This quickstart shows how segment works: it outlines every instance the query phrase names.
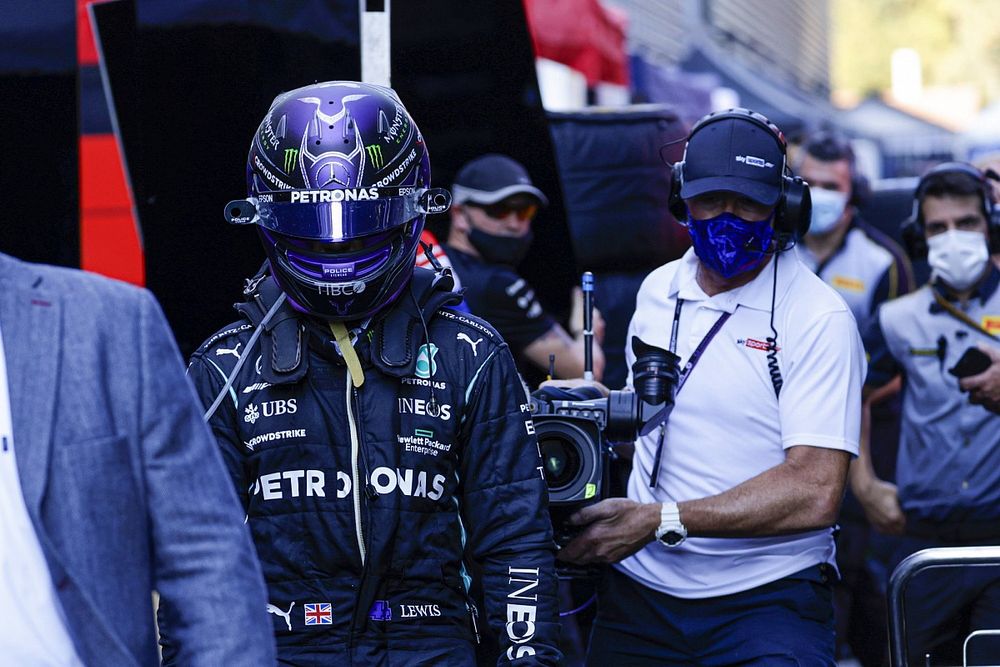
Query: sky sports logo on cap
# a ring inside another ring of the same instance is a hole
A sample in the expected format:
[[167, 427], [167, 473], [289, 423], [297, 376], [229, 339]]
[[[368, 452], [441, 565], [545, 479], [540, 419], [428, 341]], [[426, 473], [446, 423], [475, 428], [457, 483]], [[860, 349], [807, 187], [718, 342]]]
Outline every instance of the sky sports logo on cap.
[[737, 163], [738, 162], [761, 168], [771, 168], [775, 166], [774, 164], [756, 156], [745, 155], [747, 156], [738, 155], [734, 157]]

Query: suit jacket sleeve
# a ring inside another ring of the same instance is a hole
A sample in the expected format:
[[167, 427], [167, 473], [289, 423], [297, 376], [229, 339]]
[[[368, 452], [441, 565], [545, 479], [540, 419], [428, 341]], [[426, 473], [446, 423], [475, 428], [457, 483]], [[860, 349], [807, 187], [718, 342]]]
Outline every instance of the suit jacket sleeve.
[[269, 665], [275, 662], [272, 628], [266, 613], [267, 598], [259, 564], [238, 503], [191, 386], [184, 374], [184, 367], [158, 304], [144, 291], [140, 311], [139, 347], [141, 444], [154, 565], [154, 586], [160, 595], [160, 622], [165, 661], [188, 665]]

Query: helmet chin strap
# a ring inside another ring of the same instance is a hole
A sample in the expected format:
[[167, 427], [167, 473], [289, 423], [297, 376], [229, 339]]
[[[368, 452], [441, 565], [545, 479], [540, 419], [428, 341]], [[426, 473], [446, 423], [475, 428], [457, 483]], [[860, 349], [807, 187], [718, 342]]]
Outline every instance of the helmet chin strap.
[[355, 388], [360, 388], [363, 384], [365, 379], [363, 369], [358, 356], [350, 339], [349, 333], [344, 323], [340, 321], [333, 321], [328, 323], [329, 328], [334, 335], [340, 351], [346, 363]]

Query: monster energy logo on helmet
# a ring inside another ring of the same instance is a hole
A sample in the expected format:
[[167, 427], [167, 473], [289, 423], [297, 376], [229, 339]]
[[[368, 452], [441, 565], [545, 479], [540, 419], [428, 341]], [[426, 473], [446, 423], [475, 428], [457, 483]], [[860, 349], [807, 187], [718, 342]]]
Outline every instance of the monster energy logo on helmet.
[[376, 169], [381, 169], [384, 165], [384, 161], [380, 144], [367, 145], [366, 150], [369, 158]]
[[284, 170], [286, 174], [290, 173], [296, 164], [299, 150], [294, 148], [285, 149], [284, 154]]

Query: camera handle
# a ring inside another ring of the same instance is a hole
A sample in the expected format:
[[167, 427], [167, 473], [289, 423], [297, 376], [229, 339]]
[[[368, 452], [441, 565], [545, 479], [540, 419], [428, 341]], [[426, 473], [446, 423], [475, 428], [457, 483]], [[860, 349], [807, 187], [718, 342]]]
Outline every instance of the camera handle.
[[593, 301], [594, 277], [592, 272], [587, 271], [582, 274], [583, 311], [584, 321], [583, 327], [584, 343], [584, 379], [588, 381], [594, 380], [593, 367]]

